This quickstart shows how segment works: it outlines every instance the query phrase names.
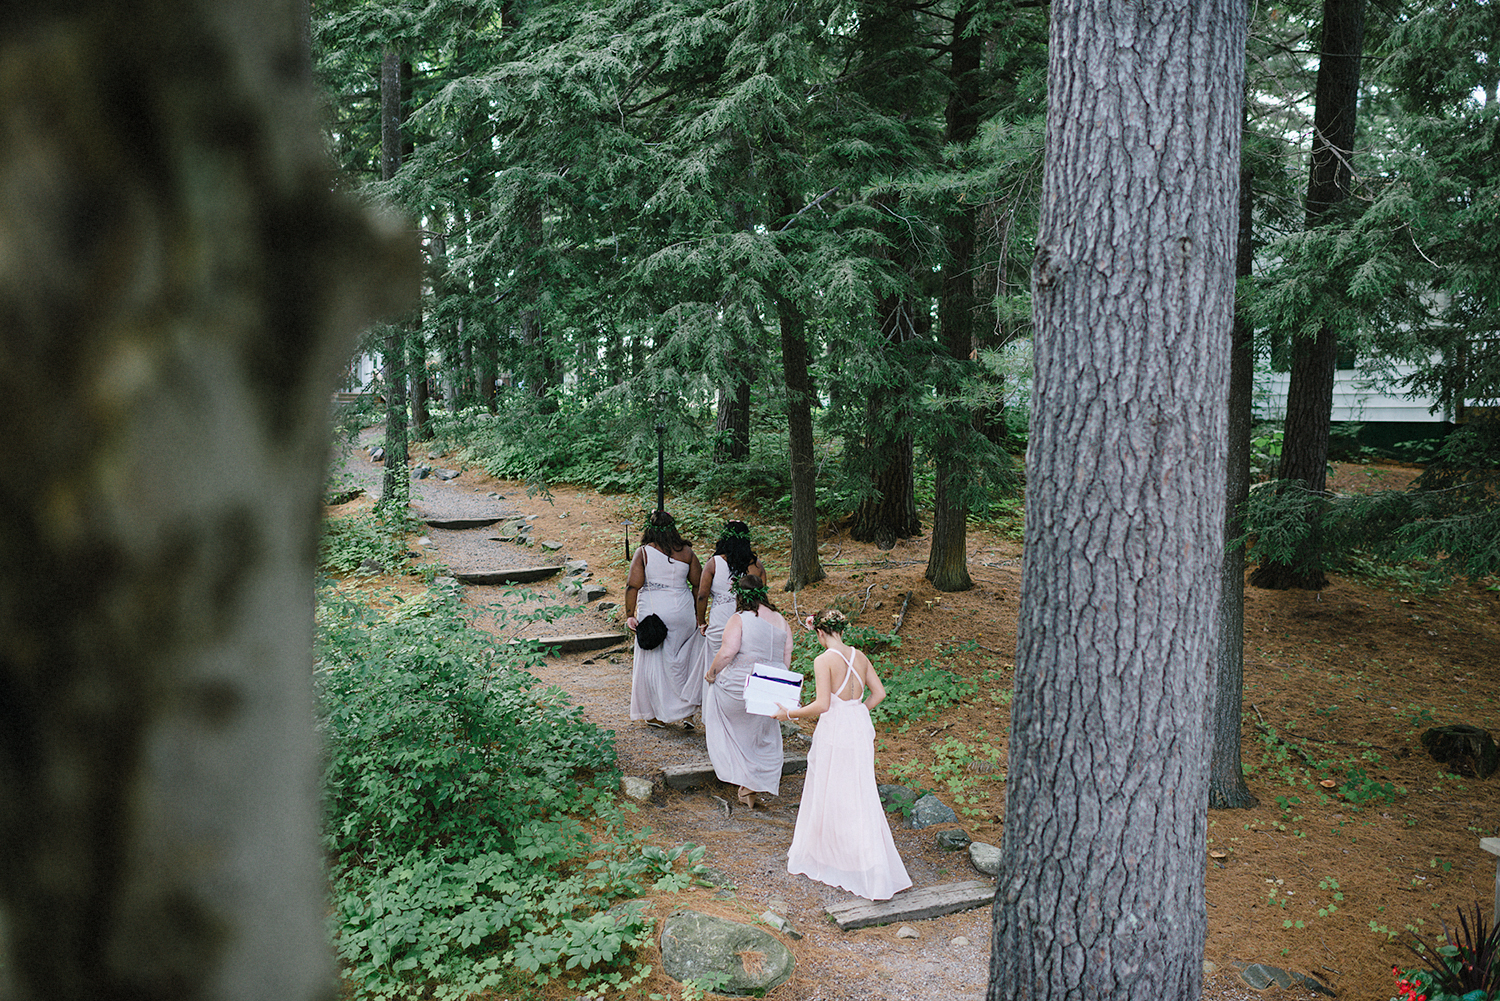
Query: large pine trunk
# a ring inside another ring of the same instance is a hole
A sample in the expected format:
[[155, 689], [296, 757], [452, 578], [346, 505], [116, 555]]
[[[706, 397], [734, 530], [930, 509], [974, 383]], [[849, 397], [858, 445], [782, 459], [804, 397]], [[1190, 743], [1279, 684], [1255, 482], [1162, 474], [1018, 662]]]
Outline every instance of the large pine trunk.
[[327, 890], [318, 835], [320, 763], [312, 708], [313, 562], [329, 437], [329, 397], [374, 303], [403, 308], [417, 290], [416, 244], [409, 233], [380, 246], [365, 218], [335, 197], [306, 76], [294, 3], [162, 0], [149, 4], [13, 5], [0, 40], [0, 235], [26, 253], [0, 253], [0, 417], [24, 475], [0, 482], [0, 987], [7, 999], [323, 999], [337, 991], [326, 935]]
[[1246, 10], [1237, 0], [1180, 0], [1147, 6], [1060, 1], [1053, 4], [1049, 59], [1047, 145], [1038, 249], [1033, 271], [1036, 382], [1027, 475], [1025, 547], [1003, 846], [995, 905], [989, 1000], [1197, 998], [1206, 928], [1204, 889], [1210, 662], [1215, 649], [1224, 521], [1226, 421]]
[[[882, 550], [892, 549], [898, 540], [920, 535], [922, 530], [915, 500], [914, 443], [912, 434], [904, 428], [909, 411], [901, 401], [901, 393], [869, 393], [866, 405], [866, 430], [864, 446], [873, 467], [869, 477], [873, 495], [861, 502], [856, 510], [850, 532], [855, 541], [874, 542]], [[916, 336], [909, 303], [892, 296], [882, 299], [878, 305], [884, 340], [891, 350]]]
[[813, 388], [808, 368], [809, 360], [805, 319], [794, 302], [780, 297], [777, 302], [788, 412], [792, 505], [790, 564], [786, 590], [793, 591], [826, 577], [817, 553], [817, 528], [815, 482], [816, 462], [811, 411]]
[[[940, 591], [950, 592], [970, 589], [973, 583], [967, 572], [966, 534], [968, 507], [962, 494], [970, 474], [966, 440], [972, 432], [972, 415], [952, 405], [945, 416], [951, 425], [943, 432], [936, 460], [936, 489], [931, 540], [926, 577]], [[970, 270], [975, 246], [975, 208], [966, 206], [951, 213], [944, 226], [945, 254], [939, 315], [941, 345], [952, 367], [968, 364], [974, 352], [974, 277]], [[981, 63], [981, 35], [968, 30], [973, 14], [973, 0], [961, 0], [955, 16], [951, 46], [950, 80], [953, 88], [946, 110], [945, 144], [966, 145], [976, 137], [979, 119], [978, 73]], [[956, 395], [956, 381], [945, 377], [939, 390]]]
[[[1243, 508], [1249, 496], [1251, 445], [1253, 422], [1254, 330], [1237, 312], [1233, 324], [1228, 402], [1228, 432], [1225, 521], [1226, 546], [1222, 562], [1218, 644], [1214, 661], [1209, 808], [1249, 808], [1258, 802], [1244, 781], [1241, 756], [1243, 689], [1245, 546], [1231, 544], [1244, 535]], [[1236, 276], [1250, 276], [1253, 263], [1253, 176], [1242, 167], [1240, 176]]]
[[[1315, 94], [1314, 130], [1306, 210], [1306, 226], [1309, 230], [1325, 222], [1331, 211], [1349, 195], [1363, 42], [1365, 0], [1323, 0], [1322, 42]], [[1314, 337], [1294, 337], [1279, 479], [1289, 482], [1285, 489], [1325, 494], [1333, 393], [1338, 353], [1337, 334], [1325, 324]], [[1323, 504], [1310, 505], [1306, 538], [1293, 558], [1284, 562], [1264, 562], [1251, 574], [1250, 582], [1257, 587], [1319, 589], [1327, 585], [1319, 527]]]
[[751, 395], [752, 387], [747, 376], [741, 373], [736, 375], [731, 388], [718, 390], [713, 459], [715, 463], [738, 462], [747, 458], [749, 451]]

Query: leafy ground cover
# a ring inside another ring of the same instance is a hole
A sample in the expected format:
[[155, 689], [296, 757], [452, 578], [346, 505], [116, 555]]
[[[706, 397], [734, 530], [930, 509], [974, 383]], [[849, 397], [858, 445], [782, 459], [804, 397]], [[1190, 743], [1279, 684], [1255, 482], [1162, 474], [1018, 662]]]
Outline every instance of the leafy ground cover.
[[[1295, 990], [1248, 991], [1232, 973], [1235, 961], [1268, 963], [1314, 975], [1348, 998], [1387, 998], [1397, 993], [1391, 968], [1415, 966], [1406, 944], [1455, 924], [1458, 909], [1491, 900], [1495, 860], [1477, 845], [1500, 828], [1500, 775], [1484, 780], [1451, 772], [1428, 757], [1418, 739], [1427, 726], [1465, 721], [1500, 733], [1500, 590], [1483, 584], [1424, 591], [1418, 576], [1374, 567], [1378, 574], [1339, 577], [1322, 593], [1247, 591], [1244, 760], [1257, 808], [1213, 813], [1205, 869], [1209, 891], [1206, 998], [1314, 997]], [[795, 596], [774, 593], [786, 612], [837, 603], [856, 615], [893, 695], [879, 727], [880, 779], [934, 790], [956, 808], [974, 839], [1000, 843], [1020, 555], [1013, 521], [971, 525], [969, 566], [977, 587], [961, 594], [938, 594], [924, 580], [926, 540], [910, 540], [885, 553], [830, 529], [819, 548], [829, 578]], [[805, 938], [785, 941], [798, 957], [798, 973], [773, 996], [784, 999], [973, 997], [985, 974], [987, 920], [982, 911], [920, 924], [921, 939], [897, 941], [893, 927], [842, 934], [821, 922], [822, 891], [778, 872], [801, 780], [792, 776], [770, 810], [749, 818], [720, 807], [715, 790], [663, 794], [622, 822], [665, 852], [688, 841], [706, 847], [705, 863], [727, 874], [738, 890], [732, 899], [686, 883], [642, 888], [646, 914], [661, 916], [686, 903], [751, 920], [772, 901], [784, 904]], [[614, 732], [619, 765], [628, 774], [651, 774], [664, 764], [701, 754], [701, 735], [647, 729], [627, 721], [629, 654], [618, 653], [542, 660], [531, 668], [543, 681], [569, 690], [587, 721]], [[639, 500], [554, 485], [550, 502], [531, 498], [538, 532], [559, 539], [618, 596], [625, 574], [621, 534]], [[897, 831], [898, 846], [919, 884], [970, 877], [966, 859], [937, 851], [929, 832]], [[785, 530], [751, 518], [757, 545], [775, 583], [784, 564]], [[1335, 489], [1410, 477], [1405, 467], [1339, 466]], [[706, 549], [725, 507], [683, 501], [693, 534]], [[630, 996], [683, 996], [655, 970]], [[520, 491], [471, 470], [458, 486]], [[635, 961], [651, 966], [655, 947], [647, 942]]]

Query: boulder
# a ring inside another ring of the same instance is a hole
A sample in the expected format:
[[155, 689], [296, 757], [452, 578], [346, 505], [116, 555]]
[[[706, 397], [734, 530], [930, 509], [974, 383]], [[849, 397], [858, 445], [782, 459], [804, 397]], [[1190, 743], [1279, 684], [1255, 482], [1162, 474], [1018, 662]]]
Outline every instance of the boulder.
[[1500, 768], [1500, 750], [1487, 730], [1477, 726], [1462, 724], [1454, 724], [1427, 729], [1420, 735], [1420, 741], [1434, 760], [1447, 766], [1457, 774], [1486, 778]]
[[968, 847], [971, 863], [981, 872], [993, 877], [998, 874], [1001, 853], [998, 847], [987, 843], [971, 842]]
[[448, 469], [440, 469], [436, 471], [436, 476], [441, 480], [446, 481], [450, 481], [457, 478], [461, 475], [458, 470]]
[[918, 798], [912, 807], [908, 822], [910, 828], [918, 830], [938, 824], [949, 823], [956, 823], [960, 820], [955, 812], [933, 794], [929, 793]]
[[957, 851], [968, 847], [972, 842], [971, 838], [963, 829], [953, 828], [939, 831], [936, 835], [936, 840], [939, 848], [945, 851]]
[[889, 811], [898, 809], [905, 813], [909, 812], [917, 797], [914, 791], [902, 785], [894, 784], [879, 784], [876, 789], [885, 810]]
[[663, 971], [679, 983], [704, 978], [728, 977], [714, 992], [732, 996], [761, 996], [789, 980], [795, 961], [787, 948], [773, 936], [762, 929], [685, 909], [670, 916], [663, 926], [660, 945]]
[[621, 780], [621, 788], [624, 795], [633, 800], [644, 802], [649, 801], [652, 797], [654, 789], [654, 783], [648, 778], [633, 776], [623, 776]]

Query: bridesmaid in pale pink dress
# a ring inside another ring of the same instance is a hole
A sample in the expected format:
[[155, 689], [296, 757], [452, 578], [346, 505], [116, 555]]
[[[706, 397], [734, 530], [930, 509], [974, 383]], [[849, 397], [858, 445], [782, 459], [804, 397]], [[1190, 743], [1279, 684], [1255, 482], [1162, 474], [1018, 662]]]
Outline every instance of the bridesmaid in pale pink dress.
[[885, 900], [912, 884], [895, 846], [877, 790], [874, 771], [874, 731], [869, 712], [885, 698], [885, 690], [869, 658], [842, 641], [847, 619], [838, 609], [827, 609], [805, 620], [826, 650], [815, 659], [816, 698], [808, 705], [792, 709], [780, 706], [776, 719], [820, 717], [808, 755], [807, 773], [787, 865], [788, 873], [802, 874], [870, 900]]

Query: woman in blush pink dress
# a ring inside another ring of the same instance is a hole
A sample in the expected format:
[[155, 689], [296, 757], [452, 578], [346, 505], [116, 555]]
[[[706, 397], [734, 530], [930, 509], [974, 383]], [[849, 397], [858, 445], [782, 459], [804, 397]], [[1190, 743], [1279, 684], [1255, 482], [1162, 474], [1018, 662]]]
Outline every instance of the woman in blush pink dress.
[[776, 719], [819, 718], [809, 752], [805, 783], [788, 858], [788, 873], [802, 874], [870, 900], [886, 900], [912, 884], [895, 846], [877, 790], [874, 769], [874, 730], [869, 713], [885, 696], [883, 685], [868, 658], [842, 640], [848, 620], [838, 609], [827, 609], [805, 620], [826, 650], [815, 659], [816, 699], [800, 708], [780, 707]]

